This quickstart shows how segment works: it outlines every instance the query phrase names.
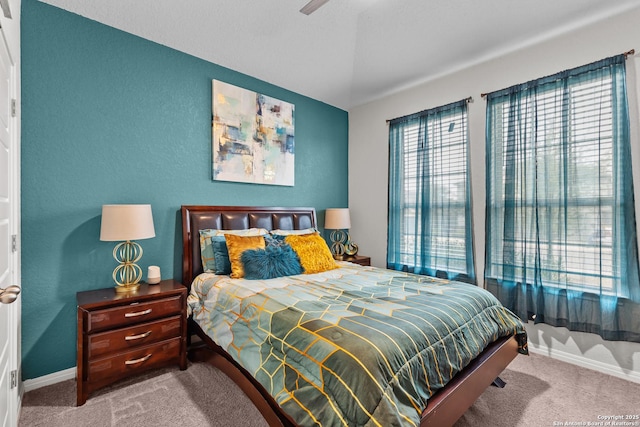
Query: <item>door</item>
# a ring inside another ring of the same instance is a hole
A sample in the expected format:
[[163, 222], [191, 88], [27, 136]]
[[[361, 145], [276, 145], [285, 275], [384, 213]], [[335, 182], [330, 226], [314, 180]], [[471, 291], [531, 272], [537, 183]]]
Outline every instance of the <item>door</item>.
[[19, 401], [18, 372], [20, 309], [19, 287], [15, 285], [19, 277], [17, 241], [18, 193], [19, 166], [17, 122], [15, 118], [16, 72], [2, 28], [0, 32], [0, 427], [12, 427], [17, 425], [17, 420]]

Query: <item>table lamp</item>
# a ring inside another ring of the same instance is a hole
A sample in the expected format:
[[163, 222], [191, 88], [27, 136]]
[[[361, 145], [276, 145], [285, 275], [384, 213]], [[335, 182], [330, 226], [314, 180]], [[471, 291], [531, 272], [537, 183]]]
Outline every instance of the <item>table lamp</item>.
[[[326, 209], [325, 218], [325, 224], [324, 228], [328, 230], [333, 230], [330, 235], [331, 243], [331, 251], [335, 259], [340, 260], [344, 259], [345, 254], [351, 256], [357, 254], [357, 247], [351, 240], [348, 231], [351, 226], [349, 210], [348, 208], [331, 208]], [[342, 230], [348, 230], [346, 232]]]
[[122, 241], [113, 249], [113, 257], [120, 263], [114, 270], [112, 276], [116, 284], [116, 292], [131, 292], [137, 290], [142, 276], [142, 270], [136, 263], [141, 259], [143, 252], [142, 247], [132, 240], [146, 239], [155, 237], [155, 233], [152, 214], [151, 205], [147, 204], [132, 204], [130, 205], [103, 205], [100, 237], [100, 241]]

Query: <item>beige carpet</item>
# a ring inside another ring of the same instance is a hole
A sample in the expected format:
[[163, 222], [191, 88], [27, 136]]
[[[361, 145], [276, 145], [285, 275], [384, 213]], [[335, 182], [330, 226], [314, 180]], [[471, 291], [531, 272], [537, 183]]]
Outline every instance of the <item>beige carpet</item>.
[[[536, 354], [528, 356], [518, 356], [500, 376], [508, 385], [503, 389], [490, 386], [476, 402], [454, 426], [459, 427], [484, 426], [501, 427], [527, 426], [582, 425], [603, 421], [597, 416], [624, 415], [640, 414], [640, 384], [631, 382]], [[638, 423], [629, 425], [640, 426], [640, 420], [634, 420]]]
[[[204, 363], [193, 363], [185, 372], [172, 368], [154, 371], [122, 382], [94, 393], [83, 407], [75, 407], [76, 391], [74, 379], [25, 393], [19, 427], [41, 426], [62, 427], [88, 426], [92, 427], [111, 426], [169, 427], [214, 426], [266, 426], [265, 421], [241, 391], [223, 373]], [[501, 376], [508, 384], [504, 389], [490, 387], [457, 423], [455, 427], [512, 426], [550, 426], [577, 423], [585, 425], [599, 421], [598, 416], [640, 414], [640, 385], [554, 360], [544, 356], [534, 354], [528, 357], [519, 355]]]
[[76, 380], [70, 380], [28, 392], [24, 395], [19, 427], [107, 427], [116, 426], [157, 427], [234, 426], [261, 427], [267, 425], [261, 415], [243, 393], [224, 373], [205, 363], [189, 364], [188, 370], [180, 371], [177, 367], [151, 371], [94, 392], [83, 406], [76, 407]]

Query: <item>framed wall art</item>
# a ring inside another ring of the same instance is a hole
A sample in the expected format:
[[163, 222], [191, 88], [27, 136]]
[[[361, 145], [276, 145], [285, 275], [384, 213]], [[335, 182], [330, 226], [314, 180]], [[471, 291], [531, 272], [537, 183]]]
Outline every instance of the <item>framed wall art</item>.
[[213, 180], [288, 186], [294, 186], [294, 160], [295, 156], [294, 129], [294, 105], [265, 95], [216, 80], [212, 80], [212, 169]]

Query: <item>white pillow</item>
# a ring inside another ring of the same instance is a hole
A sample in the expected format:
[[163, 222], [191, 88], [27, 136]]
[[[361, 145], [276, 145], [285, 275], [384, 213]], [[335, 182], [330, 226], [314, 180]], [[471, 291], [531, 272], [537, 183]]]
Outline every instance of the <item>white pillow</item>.
[[285, 236], [290, 235], [298, 235], [311, 234], [317, 232], [317, 228], [306, 228], [308, 229], [292, 230], [288, 230], [278, 229], [272, 230], [271, 229], [270, 234], [275, 235]]

